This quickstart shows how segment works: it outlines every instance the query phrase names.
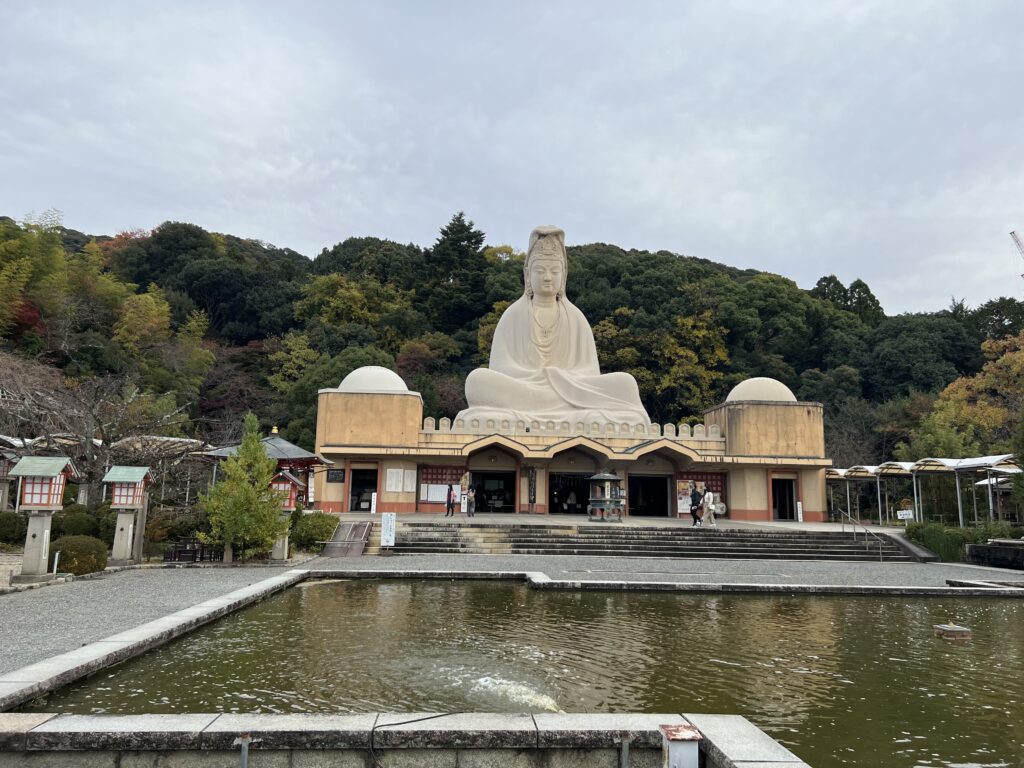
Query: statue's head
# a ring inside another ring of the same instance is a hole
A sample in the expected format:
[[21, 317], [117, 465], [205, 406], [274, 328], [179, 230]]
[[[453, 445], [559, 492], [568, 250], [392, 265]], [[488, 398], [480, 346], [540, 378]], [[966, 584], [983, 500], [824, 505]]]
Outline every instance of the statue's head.
[[562, 299], [565, 295], [567, 268], [567, 261], [564, 240], [564, 231], [558, 227], [548, 225], [535, 228], [531, 234], [529, 245], [524, 265], [524, 292], [528, 297], [534, 298], [534, 281], [541, 278], [539, 274], [532, 280], [533, 273], [542, 271], [555, 273], [557, 278], [555, 287], [556, 299]]

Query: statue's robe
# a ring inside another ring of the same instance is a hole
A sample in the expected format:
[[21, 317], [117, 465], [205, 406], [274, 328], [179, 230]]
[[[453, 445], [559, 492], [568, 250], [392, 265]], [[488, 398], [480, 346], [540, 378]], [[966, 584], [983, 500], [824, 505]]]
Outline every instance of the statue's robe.
[[488, 368], [475, 369], [466, 379], [466, 393], [468, 408], [458, 414], [457, 419], [479, 419], [482, 426], [487, 419], [562, 422], [650, 424], [650, 420], [641, 402], [635, 378], [626, 373], [600, 373], [592, 330], [582, 312], [566, 299], [557, 300], [557, 322], [552, 322], [553, 332], [547, 341], [535, 319], [530, 299], [524, 295], [503, 313], [495, 329]]

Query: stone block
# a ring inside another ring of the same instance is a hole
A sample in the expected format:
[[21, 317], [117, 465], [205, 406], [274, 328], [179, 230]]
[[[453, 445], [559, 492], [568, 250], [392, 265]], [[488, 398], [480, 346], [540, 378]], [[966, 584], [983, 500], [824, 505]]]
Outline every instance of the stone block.
[[34, 750], [129, 750], [134, 751], [200, 748], [200, 733], [218, 716], [210, 714], [144, 714], [128, 716], [61, 715], [45, 722], [27, 734], [27, 749]]
[[[534, 748], [537, 744], [536, 728], [532, 716], [525, 714], [455, 713], [435, 717], [425, 714], [380, 714], [374, 734], [374, 744], [386, 748], [478, 748], [499, 749]], [[431, 718], [415, 722], [406, 722], [418, 718]]]
[[677, 714], [598, 713], [592, 714], [554, 714], [544, 713], [533, 716], [538, 732], [538, 745], [542, 748], [617, 748], [616, 740], [624, 732], [629, 732], [633, 738], [631, 749], [661, 749], [662, 738], [659, 726], [665, 724], [684, 724], [685, 720]]
[[366, 750], [328, 750], [292, 751], [292, 759], [291, 768], [366, 768], [368, 761]]
[[231, 749], [233, 741], [240, 733], [249, 732], [257, 741], [251, 747], [251, 751], [273, 749], [320, 750], [366, 749], [369, 744], [369, 732], [378, 718], [376, 714], [347, 715], [308, 714], [266, 715], [262, 714], [222, 714], [204, 730], [200, 739], [204, 749]]
[[[240, 764], [240, 752], [236, 747], [235, 751], [204, 751], [190, 750], [174, 751], [130, 752], [122, 753], [118, 768], [237, 768]], [[249, 764], [251, 768], [290, 768], [290, 755], [288, 751], [266, 751], [258, 754], [250, 751]]]
[[554, 749], [543, 752], [546, 756], [545, 768], [620, 768], [620, 754], [618, 749]]
[[10, 713], [0, 712], [0, 751], [22, 751], [26, 749], [26, 732], [45, 722], [56, 715], [48, 713]]
[[91, 752], [42, 752], [32, 753], [0, 752], [0, 768], [117, 768], [119, 755], [117, 752]]
[[391, 749], [385, 751], [377, 750], [377, 756], [381, 763], [388, 768], [458, 768], [458, 752], [454, 749]]
[[684, 717], [700, 730], [705, 740], [702, 746], [710, 764], [725, 766], [752, 763], [772, 763], [777, 768], [788, 768], [801, 765], [803, 761], [744, 717], [732, 715], [713, 715], [684, 713]]
[[458, 768], [545, 768], [546, 762], [543, 753], [538, 750], [486, 749], [467, 749], [458, 751]]

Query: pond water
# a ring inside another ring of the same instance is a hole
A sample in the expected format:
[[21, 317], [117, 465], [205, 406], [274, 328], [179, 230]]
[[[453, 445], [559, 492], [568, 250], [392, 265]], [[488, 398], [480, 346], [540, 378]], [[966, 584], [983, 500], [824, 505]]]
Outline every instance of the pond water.
[[[1002, 599], [900, 598], [539, 591], [514, 583], [414, 581], [328, 581], [307, 583], [23, 707], [22, 711], [91, 713], [459, 711], [688, 712], [743, 714], [813, 766], [1023, 766], [1024, 754], [1024, 602]], [[973, 628], [973, 641], [957, 645], [933, 636], [932, 625], [951, 620]]]

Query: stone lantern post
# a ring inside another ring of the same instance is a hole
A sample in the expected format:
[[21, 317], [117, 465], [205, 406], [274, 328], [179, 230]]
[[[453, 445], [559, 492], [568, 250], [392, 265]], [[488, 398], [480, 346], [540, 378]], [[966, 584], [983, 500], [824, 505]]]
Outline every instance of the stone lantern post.
[[21, 458], [8, 475], [18, 480], [17, 511], [25, 511], [29, 515], [21, 574], [12, 578], [12, 583], [34, 583], [47, 581], [55, 577], [49, 571], [49, 550], [52, 519], [54, 512], [62, 508], [65, 485], [68, 478], [77, 479], [79, 474], [69, 458], [28, 456]]
[[115, 534], [110, 565], [125, 565], [139, 562], [142, 558], [143, 536], [137, 536], [135, 532], [144, 530], [148, 497], [148, 487], [154, 478], [149, 467], [124, 466], [113, 466], [103, 478], [102, 482], [110, 484], [111, 508], [118, 511]]

